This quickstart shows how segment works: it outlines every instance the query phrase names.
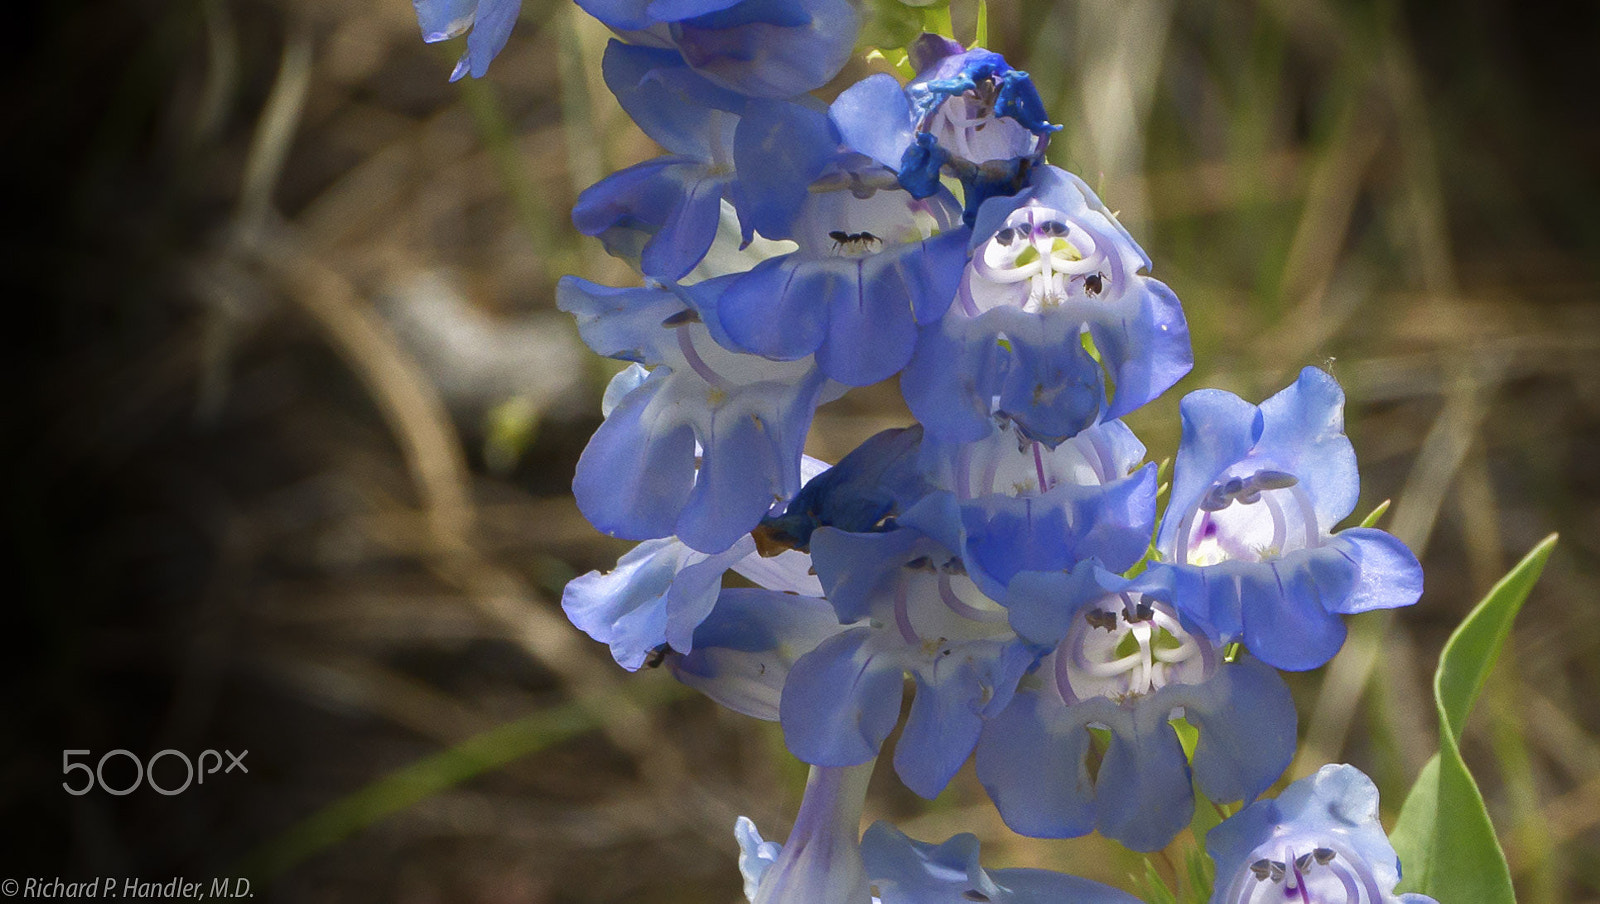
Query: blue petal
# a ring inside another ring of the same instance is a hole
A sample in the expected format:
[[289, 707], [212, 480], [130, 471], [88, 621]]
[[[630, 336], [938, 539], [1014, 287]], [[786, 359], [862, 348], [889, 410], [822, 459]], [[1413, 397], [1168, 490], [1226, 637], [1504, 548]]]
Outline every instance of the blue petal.
[[949, 316], [942, 323], [921, 328], [913, 357], [902, 372], [900, 382], [902, 395], [913, 415], [930, 434], [948, 442], [974, 442], [990, 434], [994, 428], [991, 412], [992, 398], [998, 392], [1003, 350], [992, 337], [985, 341], [971, 341], [954, 327]]
[[1264, 428], [1260, 410], [1232, 393], [1214, 389], [1203, 389], [1189, 393], [1180, 403], [1182, 433], [1167, 512], [1156, 545], [1172, 559], [1183, 561], [1187, 552], [1174, 549], [1182, 521], [1194, 512], [1201, 499], [1225, 470], [1246, 457], [1259, 439]]
[[874, 601], [890, 590], [890, 582], [898, 579], [900, 566], [914, 557], [914, 551], [931, 542], [917, 531], [900, 529], [882, 533], [851, 533], [824, 526], [812, 534], [811, 547], [814, 566], [829, 599], [834, 605], [842, 622], [853, 622], [866, 617], [872, 610]]
[[650, 16], [659, 21], [675, 21], [707, 15], [724, 10], [737, 4], [741, 0], [649, 0], [647, 11]]
[[1342, 603], [1332, 610], [1346, 615], [1378, 609], [1397, 608], [1411, 605], [1419, 599], [1423, 589], [1423, 571], [1413, 552], [1399, 539], [1383, 531], [1369, 528], [1350, 528], [1335, 535], [1330, 544], [1355, 562], [1360, 571], [1354, 589]]
[[694, 483], [695, 442], [692, 427], [678, 419], [671, 407], [652, 404], [670, 375], [663, 369], [656, 372], [640, 387], [623, 400], [591, 438], [578, 463], [573, 485], [574, 498], [586, 518], [604, 534], [638, 541], [674, 535], [679, 513], [687, 502]]
[[[467, 40], [467, 52], [462, 62], [470, 61], [469, 66], [471, 74], [476, 79], [485, 75], [491, 62], [504, 47], [520, 13], [522, 0], [480, 0], [473, 29]], [[452, 80], [459, 78], [459, 74], [453, 74]]]
[[797, 548], [808, 548], [815, 529], [826, 526], [856, 534], [884, 530], [885, 523], [928, 492], [928, 484], [915, 465], [923, 434], [919, 426], [882, 431], [865, 441], [836, 464], [808, 482], [782, 515], [768, 517], [762, 526], [774, 536]]
[[853, 628], [822, 642], [818, 647], [800, 658], [792, 667], [782, 693], [780, 715], [787, 747], [800, 760], [819, 766], [851, 766], [874, 758], [898, 719], [902, 694], [902, 664], [898, 656], [874, 648], [874, 628]]
[[920, 668], [913, 672], [917, 685], [916, 695], [893, 758], [897, 773], [909, 789], [930, 800], [939, 794], [969, 757], [983, 727], [985, 714], [1002, 711], [1012, 698], [1016, 683], [1035, 658], [1018, 645], [989, 642], [970, 642], [949, 647], [949, 654], [936, 659], [932, 668]]
[[478, 0], [412, 0], [424, 41], [428, 43], [440, 42], [461, 35], [471, 28], [477, 12]]
[[827, 337], [817, 353], [818, 365], [832, 378], [853, 386], [871, 385], [899, 372], [911, 358], [916, 342], [917, 310], [939, 305], [939, 292], [949, 289], [942, 302], [946, 307], [953, 296], [960, 271], [926, 274], [920, 247], [889, 250], [854, 261], [853, 272], [846, 271], [841, 279], [832, 283], [819, 302], [828, 308]]
[[792, 239], [794, 221], [808, 197], [808, 188], [837, 151], [839, 140], [825, 114], [794, 103], [774, 101], [752, 101], [738, 125], [734, 142], [734, 161], [739, 177], [735, 200], [748, 242], [752, 229], [768, 239]]
[[662, 328], [662, 320], [684, 311], [687, 306], [676, 294], [657, 288], [618, 288], [601, 285], [573, 276], [565, 276], [557, 284], [556, 297], [558, 309], [575, 316], [581, 338], [590, 349], [602, 356], [651, 365], [658, 364], [665, 360], [663, 343], [676, 343], [673, 333]]
[[1108, 705], [1104, 709], [1116, 711], [1103, 720], [1111, 729], [1111, 740], [1096, 780], [1097, 826], [1101, 833], [1136, 851], [1154, 851], [1163, 848], [1192, 820], [1194, 804], [1189, 768], [1182, 746], [1167, 717], [1171, 709], [1148, 697], [1130, 709]]
[[827, 83], [843, 67], [853, 49], [860, 17], [850, 0], [747, 0], [723, 12], [684, 21], [672, 27], [675, 43], [690, 65], [715, 83], [753, 97], [785, 98], [803, 94]]
[[1085, 706], [1066, 708], [1060, 698], [1047, 691], [1019, 691], [1005, 710], [986, 723], [976, 749], [978, 776], [1009, 828], [1032, 837], [1077, 837], [1094, 830], [1094, 783], [1086, 765], [1091, 740], [1087, 725], [1101, 715], [1101, 707]]
[[1196, 785], [1207, 798], [1215, 802], [1250, 801], [1269, 788], [1290, 764], [1296, 748], [1297, 717], [1292, 695], [1275, 670], [1246, 655], [1233, 663], [1221, 665], [1216, 675], [1202, 685], [1173, 687], [1181, 698], [1185, 717], [1200, 732], [1192, 763]]
[[841, 276], [834, 268], [805, 267], [803, 258], [790, 254], [762, 261], [746, 273], [730, 281], [717, 306], [721, 325], [738, 349], [778, 360], [795, 360], [814, 353], [823, 343], [827, 329], [827, 311], [818, 301]]
[[624, 555], [610, 573], [590, 572], [569, 582], [563, 592], [562, 607], [572, 623], [596, 640], [608, 644], [619, 665], [630, 670], [638, 669], [650, 653], [665, 643], [680, 652], [690, 651], [697, 628], [717, 603], [723, 574], [735, 561], [754, 552], [753, 542], [712, 557], [696, 552], [674, 538], [648, 540]]
[[[723, 550], [757, 524], [784, 491], [777, 478], [787, 470], [790, 458], [797, 472], [799, 447], [784, 449], [772, 442], [774, 435], [765, 422], [749, 414], [743, 407], [725, 406], [711, 411], [709, 434], [701, 437], [702, 455], [695, 486], [680, 516], [679, 536], [692, 547], [705, 550]], [[803, 403], [795, 408], [803, 413], [808, 424], [811, 407]], [[745, 395], [759, 390], [746, 388]]]
[[670, 660], [675, 678], [686, 685], [695, 688], [725, 707], [752, 717], [772, 721], [779, 719], [781, 694], [793, 662], [841, 629], [831, 606], [823, 599], [755, 589], [724, 589], [709, 616], [695, 629], [692, 653]]
[[676, 549], [688, 554], [687, 548], [669, 538], [646, 541], [624, 555], [610, 574], [593, 571], [573, 579], [563, 588], [562, 609], [574, 625], [596, 640], [609, 645], [613, 656], [622, 668], [636, 670], [641, 666], [651, 650], [666, 642], [666, 611], [664, 596], [678, 570], [680, 556], [671, 555]]
[[1333, 610], [1347, 600], [1354, 586], [1355, 568], [1331, 549], [1319, 549], [1308, 555], [1294, 555], [1245, 572], [1240, 595], [1245, 644], [1258, 658], [1282, 670], [1301, 671], [1321, 666], [1339, 651], [1346, 635], [1346, 627]]
[[793, 360], [815, 352], [820, 369], [831, 378], [852, 386], [868, 385], [893, 375], [909, 362], [917, 341], [916, 323], [938, 319], [953, 298], [963, 262], [958, 255], [965, 236], [958, 230], [929, 240], [854, 259], [798, 252], [761, 262], [748, 273], [734, 280], [722, 297], [719, 307], [720, 322], [739, 349], [780, 360]]
[[1156, 468], [1152, 463], [1129, 477], [1102, 486], [1058, 485], [1039, 497], [991, 495], [959, 504], [949, 491], [932, 494], [901, 515], [900, 522], [934, 536], [951, 549], [960, 550], [971, 577], [986, 594], [999, 599], [1005, 592], [1005, 585], [1020, 571], [1065, 571], [1092, 557], [1114, 571], [1126, 570], [1139, 560], [1147, 549], [1155, 514]]
[[963, 832], [938, 845], [912, 840], [887, 823], [879, 821], [869, 828], [861, 840], [861, 851], [869, 873], [883, 904], [939, 904], [943, 902], [988, 901], [994, 904], [1139, 904], [1136, 898], [1105, 885], [1051, 871], [1035, 869], [1006, 869], [987, 872], [979, 862], [979, 845], [976, 836]]
[[1260, 404], [1264, 422], [1259, 454], [1279, 469], [1295, 475], [1313, 500], [1319, 525], [1325, 533], [1353, 511], [1360, 489], [1354, 450], [1343, 429], [1344, 394], [1336, 381], [1324, 371], [1309, 366], [1303, 369], [1296, 382]]
[[674, 281], [687, 275], [702, 259], [715, 238], [720, 216], [720, 202], [731, 178], [692, 158], [663, 157], [620, 170], [581, 193], [571, 215], [574, 225], [582, 234], [599, 237], [612, 255], [637, 262], [643, 272], [662, 281]]
[[643, 29], [656, 23], [646, 10], [651, 0], [576, 0], [578, 6], [587, 13], [608, 26], [620, 30]]
[[[870, 827], [861, 840], [861, 850], [869, 876], [878, 890], [882, 904], [923, 904], [943, 900], [996, 900], [1000, 891], [979, 864], [979, 846], [977, 837], [967, 833], [959, 834], [938, 845], [913, 840], [888, 823], [879, 820]], [[976, 899], [969, 892], [983, 896]]]
[[1019, 635], [1036, 644], [1051, 648], [1064, 639], [1084, 604], [1127, 588], [1128, 582], [1118, 575], [1103, 569], [1097, 562], [1082, 562], [1068, 574], [1057, 572], [1022, 572], [1012, 578], [1004, 598], [1011, 626]]
[[997, 870], [990, 873], [991, 879], [1002, 888], [1002, 896], [994, 900], [1019, 904], [1057, 904], [1062, 901], [1077, 904], [1142, 904], [1138, 898], [1121, 890], [1089, 880], [1052, 871], [1022, 868]]
[[1107, 402], [1102, 369], [1077, 340], [1079, 324], [1057, 316], [1008, 317], [1015, 322], [1003, 330], [1013, 349], [1006, 362], [997, 411], [1016, 422], [1020, 430], [1030, 438], [1052, 447], [1098, 422]]
[[673, 50], [633, 45], [613, 40], [608, 43], [601, 66], [606, 83], [630, 118], [651, 138], [672, 154], [712, 161], [717, 148], [731, 148], [737, 116], [716, 116], [718, 110], [736, 114], [743, 112], [747, 101], [743, 96], [712, 84], [691, 70], [679, 54]]
[[855, 150], [892, 169], [898, 169], [905, 150], [912, 142], [912, 110], [898, 79], [885, 73], [878, 73], [867, 77], [841, 92], [829, 109], [829, 115], [837, 126], [845, 144]]
[[1090, 327], [1097, 348], [1110, 366], [1115, 393], [1105, 417], [1119, 418], [1153, 400], [1167, 390], [1192, 369], [1193, 357], [1188, 327], [1179, 300], [1165, 284], [1147, 277], [1137, 277], [1141, 294], [1140, 318], [1133, 322], [1120, 321], [1115, 324], [1091, 322]]

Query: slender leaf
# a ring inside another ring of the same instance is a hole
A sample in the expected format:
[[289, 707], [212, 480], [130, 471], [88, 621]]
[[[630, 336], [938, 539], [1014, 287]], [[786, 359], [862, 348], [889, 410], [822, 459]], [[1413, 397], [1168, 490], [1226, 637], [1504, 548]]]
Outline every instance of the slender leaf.
[[1386, 499], [1379, 504], [1361, 521], [1359, 526], [1365, 528], [1370, 528], [1375, 527], [1377, 523], [1387, 511], [1390, 508], [1392, 500]]
[[1515, 899], [1510, 873], [1482, 797], [1460, 754], [1459, 743], [1464, 724], [1506, 640], [1513, 620], [1540, 575], [1557, 539], [1553, 534], [1538, 545], [1493, 588], [1446, 642], [1435, 677], [1434, 690], [1440, 725], [1441, 752], [1427, 763], [1403, 806], [1392, 837], [1405, 872], [1401, 889], [1425, 893], [1447, 904], [1513, 904]]

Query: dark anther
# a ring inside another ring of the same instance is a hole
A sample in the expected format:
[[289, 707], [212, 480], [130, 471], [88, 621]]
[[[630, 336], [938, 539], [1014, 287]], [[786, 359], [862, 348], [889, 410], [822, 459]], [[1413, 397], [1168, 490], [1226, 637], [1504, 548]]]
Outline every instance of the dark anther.
[[1097, 297], [1103, 290], [1103, 282], [1104, 276], [1102, 273], [1096, 272], [1085, 277], [1084, 284], [1086, 294], [1090, 297]]
[[1298, 478], [1291, 474], [1273, 470], [1263, 470], [1256, 473], [1250, 480], [1254, 487], [1260, 490], [1272, 490], [1293, 487], [1298, 483]]
[[994, 236], [994, 240], [1003, 246], [1008, 246], [1016, 239], [1016, 230], [1011, 227], [1007, 227], [998, 231]]
[[1268, 865], [1269, 866], [1271, 878], [1275, 882], [1281, 881], [1284, 877], [1288, 868], [1285, 863], [1278, 861], [1270, 861]]
[[1239, 494], [1245, 489], [1245, 482], [1240, 478], [1234, 477], [1228, 479], [1222, 486], [1225, 494], [1231, 497]]
[[953, 575], [966, 575], [967, 573], [964, 563], [960, 558], [952, 557], [941, 566], [941, 570], [946, 574]]
[[1117, 618], [1115, 613], [1094, 609], [1085, 612], [1085, 620], [1092, 627], [1102, 628], [1108, 631], [1116, 630]]
[[1250, 864], [1249, 868], [1256, 877], [1258, 881], [1263, 881], [1267, 879], [1270, 873], [1270, 867], [1269, 862], [1265, 859], [1261, 859]]
[[933, 564], [930, 558], [924, 555], [907, 562], [904, 567], [911, 570], [920, 571], [933, 571]]
[[693, 309], [684, 309], [662, 320], [662, 327], [673, 328], [689, 324], [702, 322], [699, 313]]
[[1213, 487], [1201, 501], [1199, 506], [1201, 510], [1209, 512], [1221, 511], [1231, 505], [1233, 499], [1224, 486], [1219, 485]]
[[970, 889], [963, 892], [963, 897], [967, 900], [977, 902], [987, 902], [992, 901], [990, 897], [983, 893], [974, 889]]
[[1152, 620], [1154, 615], [1154, 598], [1147, 596], [1141, 596], [1140, 601], [1135, 605], [1133, 616], [1128, 620], [1132, 622], [1143, 622]]
[[1312, 853], [1307, 853], [1296, 858], [1294, 862], [1297, 869], [1302, 873], [1307, 872], [1311, 866], [1314, 859]]
[[1336, 855], [1335, 851], [1327, 848], [1317, 848], [1313, 850], [1312, 855], [1316, 862], [1321, 865], [1325, 865], [1333, 860]]
[[1062, 237], [1067, 235], [1069, 230], [1066, 224], [1059, 221], [1051, 220], [1041, 224], [1036, 228], [1039, 234], [1049, 237]]

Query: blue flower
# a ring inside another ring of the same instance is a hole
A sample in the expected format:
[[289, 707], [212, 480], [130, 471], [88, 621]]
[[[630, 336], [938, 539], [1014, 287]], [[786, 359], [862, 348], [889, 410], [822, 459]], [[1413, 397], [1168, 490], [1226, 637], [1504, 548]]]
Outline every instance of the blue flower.
[[798, 758], [817, 765], [850, 766], [874, 758], [899, 718], [905, 673], [911, 673], [917, 690], [895, 753], [894, 767], [908, 788], [925, 797], [934, 798], [970, 755], [985, 719], [1003, 709], [1022, 674], [1036, 661], [1037, 652], [1015, 636], [1000, 605], [977, 589], [953, 552], [917, 531], [905, 529], [879, 533], [851, 533], [821, 527], [811, 535], [812, 558], [819, 577], [844, 629], [795, 662], [783, 690], [780, 714], [787, 746]]
[[703, 259], [715, 238], [724, 200], [734, 201], [747, 242], [758, 229], [766, 238], [787, 238], [810, 182], [818, 176], [839, 142], [822, 112], [787, 101], [754, 100], [713, 84], [694, 72], [677, 52], [610, 42], [602, 64], [606, 82], [630, 117], [670, 154], [619, 171], [580, 193], [571, 217], [581, 233], [600, 238], [610, 253], [631, 262], [649, 277], [668, 282], [683, 279]]
[[1378, 790], [1368, 777], [1350, 765], [1326, 765], [1316, 773], [1293, 783], [1274, 800], [1259, 800], [1209, 831], [1205, 843], [1217, 870], [1211, 904], [1250, 904], [1257, 901], [1346, 902], [1350, 904], [1438, 904], [1425, 895], [1393, 893], [1402, 873], [1400, 863], [1378, 819]]
[[1331, 376], [1315, 368], [1305, 368], [1294, 384], [1257, 406], [1220, 390], [1198, 390], [1182, 400], [1183, 435], [1175, 466], [1172, 496], [1156, 543], [1163, 560], [1150, 574], [1171, 586], [1173, 595], [1193, 617], [1208, 622], [1228, 640], [1241, 639], [1259, 658], [1283, 670], [1305, 670], [1326, 663], [1341, 647], [1346, 631], [1339, 615], [1414, 604], [1422, 591], [1422, 571], [1414, 555], [1395, 537], [1377, 529], [1353, 528], [1332, 534], [1333, 527], [1353, 511], [1359, 491], [1354, 451], [1343, 431], [1343, 392]]
[[937, 321], [952, 302], [966, 258], [967, 231], [960, 225], [958, 207], [948, 191], [918, 201], [900, 187], [891, 173], [856, 153], [836, 156], [811, 185], [787, 235], [799, 246], [793, 253], [763, 261], [732, 281], [720, 306], [723, 327], [739, 349], [780, 361], [814, 355], [822, 372], [847, 385], [867, 385], [894, 375], [911, 359], [919, 325]]
[[980, 49], [966, 51], [952, 40], [925, 34], [911, 48], [919, 74], [905, 89], [889, 74], [873, 75], [843, 91], [829, 110], [847, 144], [895, 171], [902, 185], [916, 197], [927, 197], [939, 192], [941, 174], [953, 175], [963, 183], [965, 208], [970, 216], [988, 196], [1014, 194], [1031, 168], [1042, 161], [1050, 134], [1061, 127], [1047, 123], [1042, 102], [1027, 73], [1012, 69], [999, 54]]
[[[1296, 715], [1290, 692], [1274, 670], [1250, 658], [1224, 663], [1217, 640], [1155, 591], [1086, 562], [1071, 574], [1027, 572], [1014, 576], [1005, 600], [1013, 627], [1023, 638], [1051, 650], [1018, 689], [1009, 706], [986, 724], [977, 748], [977, 773], [1009, 826], [1019, 833], [1043, 837], [1075, 837], [1096, 829], [1138, 851], [1161, 849], [1192, 820], [1195, 788], [1214, 801], [1250, 800], [1266, 789], [1289, 764], [1296, 742]], [[1199, 732], [1191, 769], [1172, 722], [1179, 714]], [[1094, 729], [1103, 729], [1108, 740], [1097, 771], [1091, 768]]]
[[558, 307], [577, 316], [582, 339], [599, 354], [654, 366], [641, 382], [639, 370], [619, 374], [625, 390], [612, 393], [615, 405], [580, 457], [572, 489], [584, 515], [605, 534], [635, 541], [675, 535], [692, 548], [707, 553], [722, 552], [757, 525], [775, 504], [782, 506], [800, 490], [802, 447], [812, 415], [828, 384], [811, 361], [775, 362], [727, 351], [716, 341], [714, 308], [723, 280], [710, 280], [676, 292], [658, 288], [614, 289], [566, 276], [557, 287]]
[[1000, 904], [1139, 904], [1138, 899], [1124, 892], [1096, 882], [1056, 872], [1036, 869], [985, 870], [979, 860], [979, 840], [972, 834], [959, 834], [939, 845], [913, 840], [891, 825], [881, 821], [870, 826], [860, 843], [868, 877], [877, 889], [882, 904], [953, 904], [973, 901]]
[[810, 558], [791, 550], [773, 558], [757, 557], [754, 541], [746, 536], [724, 551], [713, 555], [695, 551], [676, 538], [646, 540], [624, 555], [611, 572], [592, 571], [569, 582], [563, 590], [562, 608], [574, 625], [594, 639], [609, 646], [616, 661], [625, 669], [636, 670], [667, 649], [686, 654], [695, 649], [700, 628], [718, 603], [724, 574], [731, 569], [771, 590], [820, 597], [822, 588], [810, 570]]
[[1001, 599], [1012, 576], [1021, 571], [1069, 570], [1083, 560], [1093, 558], [1114, 572], [1129, 569], [1145, 555], [1155, 523], [1157, 481], [1155, 464], [1143, 465], [1144, 447], [1120, 420], [1093, 426], [1052, 449], [1019, 436], [1010, 422], [976, 443], [948, 443], [929, 436], [922, 444], [921, 463], [929, 472], [926, 482], [937, 488], [902, 513], [897, 523], [920, 530], [958, 552], [970, 578], [990, 597]]
[[[814, 592], [737, 588], [722, 590], [709, 614], [694, 631], [692, 651], [683, 653], [669, 652], [662, 658], [676, 679], [730, 709], [750, 717], [770, 721], [779, 721], [781, 696], [795, 662], [843, 630], [830, 604]], [[801, 553], [784, 553], [810, 563]], [[752, 571], [738, 568], [745, 577], [752, 577]]]
[[578, 0], [579, 6], [632, 43], [672, 49], [680, 53], [696, 71], [718, 85], [753, 97], [791, 97], [823, 86], [844, 66], [854, 46], [860, 16], [850, 0]]
[[782, 847], [764, 841], [752, 822], [740, 816], [735, 832], [741, 851], [739, 860], [747, 900], [754, 904], [871, 904], [872, 898], [862, 859], [859, 826], [873, 763], [843, 768], [812, 767], [794, 827]]
[[1163, 283], [1141, 274], [1151, 262], [1083, 181], [1053, 166], [1034, 169], [1030, 186], [1012, 198], [990, 198], [978, 212], [968, 264], [956, 300], [940, 322], [922, 328], [915, 355], [902, 375], [901, 389], [912, 412], [930, 433], [953, 441], [976, 440], [991, 432], [995, 416], [1014, 421], [1025, 436], [1052, 446], [1099, 421], [1118, 418], [1154, 399], [1193, 366], [1187, 327], [1179, 301]]
[[522, 0], [413, 0], [424, 42], [440, 42], [471, 31], [465, 52], [450, 75], [450, 80], [455, 81], [470, 73], [475, 79], [485, 75], [491, 62], [504, 47], [520, 12]]

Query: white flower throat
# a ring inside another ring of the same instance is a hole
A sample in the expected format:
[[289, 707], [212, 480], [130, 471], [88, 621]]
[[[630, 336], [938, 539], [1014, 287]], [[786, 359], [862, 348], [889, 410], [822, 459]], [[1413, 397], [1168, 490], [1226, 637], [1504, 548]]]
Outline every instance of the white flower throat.
[[1146, 596], [1135, 599], [1132, 593], [1109, 594], [1082, 611], [1053, 655], [1057, 686], [1064, 700], [1069, 704], [1102, 696], [1117, 702], [1150, 694], [1170, 684], [1197, 684], [1212, 676], [1219, 661], [1214, 647], [1202, 637], [1186, 632], [1169, 603]]
[[968, 314], [974, 316], [1005, 303], [1033, 313], [1054, 309], [1074, 300], [1093, 301], [1112, 289], [1114, 268], [1093, 234], [1054, 209], [1029, 205], [1010, 214], [1003, 227], [981, 247], [971, 263], [969, 287]]

